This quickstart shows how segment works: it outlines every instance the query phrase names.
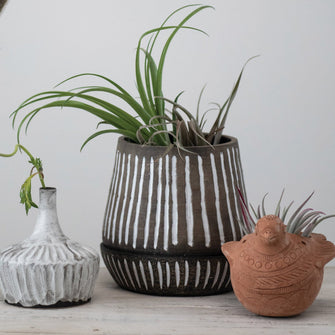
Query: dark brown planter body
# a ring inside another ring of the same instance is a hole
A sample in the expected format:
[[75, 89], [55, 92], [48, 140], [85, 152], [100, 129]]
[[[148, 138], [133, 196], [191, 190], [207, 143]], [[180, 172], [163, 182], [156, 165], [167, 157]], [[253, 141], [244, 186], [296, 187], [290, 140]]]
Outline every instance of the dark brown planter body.
[[204, 295], [221, 293], [231, 289], [228, 263], [220, 250], [222, 243], [241, 239], [241, 233], [238, 223], [240, 212], [235, 186], [239, 187], [246, 197], [238, 145], [236, 138], [226, 136], [222, 139], [224, 143], [217, 145], [213, 148], [208, 146], [189, 148], [194, 154], [178, 150], [174, 148], [165, 155], [167, 147], [143, 146], [131, 143], [122, 136], [118, 142], [115, 165], [105, 215], [103, 230], [102, 256], [108, 269], [118, 284], [123, 288], [143, 293], [166, 295]]

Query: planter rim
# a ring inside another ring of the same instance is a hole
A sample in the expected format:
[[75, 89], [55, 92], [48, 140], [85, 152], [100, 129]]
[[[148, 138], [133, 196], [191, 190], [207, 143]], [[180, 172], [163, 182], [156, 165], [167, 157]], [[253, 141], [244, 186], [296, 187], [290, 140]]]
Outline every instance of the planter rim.
[[[206, 151], [210, 150], [214, 151], [217, 147], [219, 149], [224, 147], [228, 147], [236, 145], [238, 142], [237, 138], [229, 135], [222, 135], [221, 139], [229, 140], [227, 142], [221, 143], [215, 145], [191, 146], [185, 146], [185, 149], [189, 150], [191, 152], [197, 153], [198, 151], [202, 151], [202, 150]], [[132, 147], [137, 148], [139, 147], [148, 149], [151, 148], [154, 150], [159, 150], [166, 151], [168, 147], [169, 146], [160, 146], [154, 145], [140, 144], [129, 141], [126, 136], [120, 136], [118, 140], [120, 144], [125, 143], [128, 147]], [[173, 146], [171, 150], [178, 150], [177, 147]], [[180, 151], [183, 152], [182, 148]]]

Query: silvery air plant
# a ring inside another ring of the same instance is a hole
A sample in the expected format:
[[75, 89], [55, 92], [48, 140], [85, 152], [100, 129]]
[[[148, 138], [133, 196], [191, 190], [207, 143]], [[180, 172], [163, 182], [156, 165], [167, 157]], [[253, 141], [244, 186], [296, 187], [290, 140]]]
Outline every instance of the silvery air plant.
[[321, 211], [317, 211], [310, 208], [303, 208], [314, 194], [313, 191], [304, 202], [295, 210], [291, 216], [287, 215], [294, 202], [293, 201], [286, 206], [282, 207], [281, 203], [284, 193], [284, 189], [282, 192], [279, 200], [274, 211], [271, 213], [267, 213], [265, 206], [266, 193], [264, 196], [261, 203], [255, 208], [250, 204], [252, 215], [240, 190], [238, 190], [243, 222], [239, 222], [244, 234], [250, 234], [254, 232], [257, 221], [268, 214], [273, 214], [281, 219], [281, 221], [285, 224], [287, 233], [298, 234], [308, 238], [318, 224], [325, 220], [335, 216], [335, 214], [327, 215]]
[[[30, 237], [3, 250], [0, 255], [0, 289], [7, 303], [25, 307], [48, 306], [63, 306], [81, 304], [91, 299], [99, 268], [99, 256], [96, 251], [72, 241], [64, 235], [59, 225], [56, 206], [56, 188], [45, 186], [43, 167], [41, 159], [33, 156], [23, 145], [17, 144], [12, 154], [0, 154], [1, 157], [11, 157], [20, 151], [29, 156], [29, 163], [33, 165], [28, 177], [20, 188], [20, 202], [24, 204], [26, 213], [33, 207], [38, 208], [39, 212], [33, 233]], [[41, 184], [39, 206], [32, 200], [31, 189], [31, 182], [34, 176], [39, 176]]]

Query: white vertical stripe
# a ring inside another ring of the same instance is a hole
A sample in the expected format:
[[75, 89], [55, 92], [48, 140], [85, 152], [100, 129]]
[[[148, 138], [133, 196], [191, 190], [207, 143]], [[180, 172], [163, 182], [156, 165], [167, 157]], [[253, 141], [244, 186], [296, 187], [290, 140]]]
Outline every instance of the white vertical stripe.
[[151, 286], [154, 287], [154, 277], [152, 265], [150, 261], [148, 261], [148, 266], [151, 282]]
[[113, 213], [115, 208], [117, 195], [119, 191], [120, 187], [120, 179], [119, 181], [121, 166], [122, 155], [120, 152], [118, 156], [118, 160], [117, 164], [118, 164], [116, 172], [115, 182], [115, 186], [114, 186], [112, 198], [111, 203], [111, 207], [109, 211], [108, 218], [108, 229], [107, 233], [108, 235], [108, 239], [110, 239], [112, 234], [112, 230], [114, 230], [115, 233], [115, 227], [116, 226], [112, 225], [113, 217]]
[[226, 261], [223, 272], [221, 280], [218, 286], [218, 290], [220, 289], [223, 283], [226, 278], [226, 276], [228, 268], [228, 262]]
[[[234, 185], [237, 185], [241, 191], [242, 192], [243, 192], [240, 181], [238, 175], [237, 158], [236, 160], [234, 148], [231, 148], [232, 157], [232, 161], [234, 170], [236, 173], [236, 179]], [[242, 218], [241, 217], [239, 200], [238, 198], [237, 191], [234, 189], [233, 191], [234, 195], [236, 210], [236, 217], [238, 218], [238, 222], [242, 222]], [[241, 235], [242, 237], [244, 234], [240, 225], [238, 225]], [[228, 152], [230, 153], [229, 149]]]
[[145, 273], [144, 268], [142, 261], [140, 261], [139, 264], [142, 277], [146, 290], [148, 290], [148, 286]]
[[189, 278], [189, 265], [187, 260], [185, 260], [185, 275], [184, 282], [184, 286], [187, 286]]
[[108, 231], [109, 233], [110, 223], [109, 216], [112, 203], [111, 201], [112, 199], [113, 191], [115, 187], [116, 174], [117, 168], [116, 169], [119, 155], [119, 151], [116, 152], [116, 153], [114, 166], [112, 178], [109, 191], [106, 209], [104, 223], [103, 233], [103, 237], [107, 237]]
[[138, 161], [138, 157], [136, 154], [135, 158], [134, 169], [134, 174], [132, 179], [131, 194], [128, 209], [126, 224], [125, 235], [125, 243], [127, 246], [128, 242], [129, 232], [129, 228], [131, 216], [133, 209], [133, 205], [134, 199], [137, 183], [137, 177]]
[[207, 264], [206, 269], [205, 279], [203, 287], [204, 290], [206, 286], [207, 286], [211, 270], [211, 265], [209, 260], [207, 260]]
[[119, 223], [119, 234], [118, 239], [119, 245], [122, 241], [123, 227], [124, 220], [124, 216], [126, 204], [127, 199], [129, 182], [130, 172], [130, 168], [131, 154], [128, 154], [127, 167], [126, 179], [125, 190], [124, 194], [123, 201]]
[[239, 170], [241, 181], [241, 183], [243, 190], [244, 197], [246, 202], [247, 202], [247, 196], [246, 192], [244, 179], [243, 172], [241, 164], [241, 161], [239, 149], [237, 146], [235, 149], [236, 151], [237, 163]]
[[[237, 161], [236, 160], [234, 148], [231, 148], [231, 150], [228, 150], [231, 160], [233, 169], [233, 172], [235, 171], [236, 175], [236, 178], [234, 177], [234, 186], [236, 185], [242, 190], [240, 186], [240, 181], [238, 177], [239, 174], [238, 173]], [[237, 214], [239, 218], [239, 220], [241, 220], [240, 216], [239, 207], [240, 207], [238, 201], [237, 194], [234, 188], [234, 195], [236, 206]], [[232, 172], [233, 176], [234, 176], [234, 172], [233, 174]]]
[[[112, 269], [113, 268], [114, 270], [114, 272], [119, 280], [119, 282], [125, 286], [126, 286], [126, 283], [122, 280], [120, 271], [117, 268], [117, 266], [113, 256], [109, 258], [111, 259], [110, 260], [109, 263]], [[113, 264], [113, 265], [112, 267], [111, 261]]]
[[231, 280], [231, 277], [229, 277], [229, 278], [225, 285], [225, 288], [228, 286]]
[[123, 279], [124, 279], [124, 281], [126, 284], [126, 286], [130, 286], [129, 285], [124, 273], [119, 259], [117, 261], [119, 270]]
[[127, 261], [125, 260], [127, 259], [124, 259], [124, 263], [125, 267], [128, 277], [129, 278], [131, 283], [134, 288], [136, 288], [131, 275], [130, 272]]
[[211, 288], [213, 288], [217, 282], [218, 280], [219, 275], [221, 266], [221, 261], [218, 261], [217, 263], [216, 272], [215, 274], [213, 283]]
[[[224, 156], [222, 152], [220, 153], [221, 167], [224, 181], [224, 185], [226, 197], [229, 219], [233, 236], [233, 240], [236, 240], [236, 235], [235, 226], [233, 222], [233, 217], [231, 207], [229, 194], [228, 183], [227, 179], [226, 170], [230, 171], [229, 170], [229, 166], [228, 168], [227, 165], [224, 159]], [[221, 240], [222, 245], [224, 242], [226, 242]]]
[[211, 242], [209, 225], [208, 221], [206, 205], [205, 196], [204, 174], [203, 167], [203, 162], [202, 158], [198, 155], [198, 168], [199, 174], [200, 190], [201, 204], [201, 208], [202, 222], [204, 231], [205, 243], [206, 247], [210, 247], [210, 242]]
[[231, 175], [231, 170], [230, 165], [228, 159], [228, 165], [224, 157], [222, 151], [220, 155], [221, 160], [221, 164], [223, 179], [223, 181], [225, 189], [227, 204], [229, 218], [231, 229], [233, 235], [233, 239], [235, 242], [237, 238], [235, 229], [233, 213], [232, 212], [232, 207], [230, 201], [229, 193], [228, 180], [226, 171], [228, 171]]
[[177, 186], [177, 160], [176, 156], [172, 156], [172, 169], [171, 173], [172, 177], [171, 189], [172, 197], [172, 244], [177, 246], [178, 242], [178, 207]]
[[114, 243], [115, 239], [116, 220], [117, 219], [118, 209], [120, 200], [120, 196], [121, 194], [124, 174], [125, 157], [125, 153], [122, 154], [122, 158], [121, 169], [120, 167], [121, 173], [120, 178], [118, 184], [118, 189], [116, 197], [116, 202], [115, 207], [113, 210], [114, 215], [113, 219], [112, 234], [112, 240]]
[[189, 156], [185, 156], [185, 185], [186, 209], [186, 213], [187, 233], [188, 245], [192, 247], [194, 242], [193, 234], [194, 222], [193, 214], [192, 195], [192, 191], [190, 181], [190, 167]]
[[110, 226], [109, 219], [109, 210], [111, 206], [112, 190], [112, 184], [113, 184], [115, 179], [115, 175], [113, 173], [113, 176], [109, 192], [108, 196], [106, 209], [105, 212], [103, 228], [103, 237], [105, 238], [109, 238], [107, 237], [108, 231], [108, 227]]
[[171, 287], [170, 286], [170, 278], [171, 280], [170, 271], [170, 267], [168, 262], [166, 262], [166, 276], [167, 288]]
[[164, 242], [163, 246], [164, 250], [168, 251], [169, 233], [169, 207], [170, 189], [170, 185], [169, 172], [170, 174], [169, 167], [169, 157], [167, 154], [165, 157], [165, 175], [166, 179], [165, 188], [165, 195], [164, 216]]
[[195, 286], [196, 288], [199, 284], [200, 276], [201, 266], [199, 261], [197, 261], [196, 266], [196, 275], [195, 282]]
[[[102, 256], [102, 257], [104, 261], [106, 266], [111, 273], [113, 277], [116, 277], [116, 281], [120, 280], [119, 279], [119, 275], [118, 277], [117, 273], [113, 267], [112, 262], [112, 256], [108, 255], [109, 254], [105, 254], [103, 255]], [[1, 289], [1, 285], [0, 283], [0, 287]]]
[[223, 226], [220, 208], [220, 199], [218, 183], [218, 179], [216, 166], [215, 162], [214, 155], [212, 152], [210, 155], [212, 173], [213, 177], [213, 181], [215, 200], [215, 204], [217, 216], [217, 221], [220, 239], [222, 244], [225, 240]]
[[236, 174], [236, 180], [235, 185], [241, 190], [242, 194], [243, 192], [239, 170], [238, 166], [237, 159], [235, 152], [235, 149], [237, 148], [232, 147], [231, 150], [233, 164]]
[[161, 264], [158, 260], [157, 265], [157, 267], [159, 279], [160, 287], [162, 290], [163, 286], [163, 276]]
[[112, 219], [111, 214], [112, 214], [115, 203], [115, 197], [116, 191], [119, 186], [118, 181], [120, 170], [120, 159], [121, 155], [119, 151], [117, 153], [115, 164], [115, 168], [113, 179], [114, 177], [114, 184], [110, 191], [110, 197], [111, 195], [108, 212], [106, 212], [106, 229], [104, 237], [105, 235], [109, 240], [111, 236], [111, 229]]
[[144, 176], [145, 168], [145, 164], [146, 160], [144, 156], [142, 159], [142, 162], [141, 171], [139, 185], [138, 196], [137, 200], [135, 217], [133, 227], [133, 248], [136, 248], [137, 237], [138, 233], [138, 226], [139, 214], [141, 205], [143, 186]]
[[[240, 179], [241, 187], [241, 191], [243, 194], [244, 199], [247, 204], [247, 195], [245, 187], [244, 178], [241, 163], [239, 149], [238, 147], [235, 147], [236, 157], [236, 165], [237, 163]], [[241, 236], [245, 235], [240, 226]], [[240, 208], [239, 206], [239, 211], [241, 215], [241, 212]]]
[[135, 278], [139, 288], [142, 288], [142, 286], [141, 286], [139, 278], [138, 273], [135, 262], [133, 261], [132, 260], [132, 264], [134, 275], [135, 273]]
[[[236, 171], [236, 168], [234, 160], [232, 158], [231, 154], [230, 149], [227, 150], [229, 161], [229, 163], [231, 167], [232, 188], [233, 198], [234, 196], [235, 210], [235, 217], [239, 222], [243, 222], [242, 221], [240, 217], [239, 206], [237, 198], [237, 195], [234, 189], [237, 181], [235, 180], [234, 171]], [[238, 225], [242, 237], [244, 235], [240, 225]], [[234, 226], [234, 221], [233, 222], [232, 220], [231, 225]]]
[[176, 287], [178, 288], [180, 284], [180, 269], [178, 261], [176, 261], [175, 264], [175, 269], [176, 283]]
[[156, 221], [154, 235], [154, 246], [155, 250], [157, 248], [159, 233], [160, 224], [161, 216], [161, 208], [162, 188], [162, 158], [159, 158], [158, 168], [158, 172], [157, 191], [157, 196], [156, 215]]
[[145, 225], [144, 232], [144, 248], [147, 248], [149, 233], [149, 228], [151, 209], [152, 197], [153, 189], [154, 169], [154, 161], [153, 157], [151, 157], [150, 162], [150, 172], [148, 190], [148, 199], [147, 208]]

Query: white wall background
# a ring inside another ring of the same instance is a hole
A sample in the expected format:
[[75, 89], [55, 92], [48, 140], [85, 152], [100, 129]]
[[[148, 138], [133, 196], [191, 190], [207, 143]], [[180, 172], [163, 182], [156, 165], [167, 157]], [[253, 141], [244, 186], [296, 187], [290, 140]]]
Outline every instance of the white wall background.
[[[192, 24], [208, 32], [209, 38], [194, 32], [182, 31], [172, 45], [165, 68], [164, 91], [166, 96], [173, 97], [182, 90], [186, 90], [182, 103], [191, 109], [195, 108], [198, 94], [203, 85], [207, 83], [203, 107], [209, 102], [225, 100], [244, 62], [251, 56], [262, 55], [248, 65], [237, 98], [232, 107], [225, 132], [239, 138], [249, 202], [257, 204], [265, 192], [269, 192], [268, 209], [273, 208], [284, 186], [286, 190], [286, 203], [293, 199], [298, 203], [303, 201], [312, 190], [317, 191], [309, 206], [327, 213], [335, 213], [335, 132], [334, 90], [335, 84], [335, 2], [331, 0], [221, 0], [205, 2], [216, 6], [216, 11], [206, 10], [192, 20]], [[8, 115], [25, 99], [35, 93], [50, 89], [57, 83], [74, 74], [92, 72], [107, 75], [135, 94], [134, 65], [134, 50], [141, 33], [160, 24], [171, 11], [192, 1], [122, 0], [102, 0], [93, 2], [86, 0], [10, 0], [0, 16], [0, 152], [11, 152], [15, 143], [15, 131], [11, 129]], [[80, 145], [94, 130], [98, 119], [83, 112], [57, 109], [43, 112], [33, 123], [28, 134], [21, 141], [44, 161], [47, 185], [58, 187], [58, 203], [59, 215], [64, 232], [75, 240], [99, 248], [104, 210], [113, 164], [117, 135], [106, 135], [89, 144], [83, 152], [79, 152]], [[0, 159], [0, 249], [29, 235], [32, 230], [36, 216], [35, 210], [27, 218], [19, 202], [18, 191], [29, 170], [25, 157], [19, 156], [11, 159]], [[335, 243], [335, 220], [328, 220], [317, 230], [326, 234], [329, 240]], [[77, 86], [88, 85], [83, 79], [76, 82]], [[35, 199], [37, 195], [38, 184], [35, 180]]]

